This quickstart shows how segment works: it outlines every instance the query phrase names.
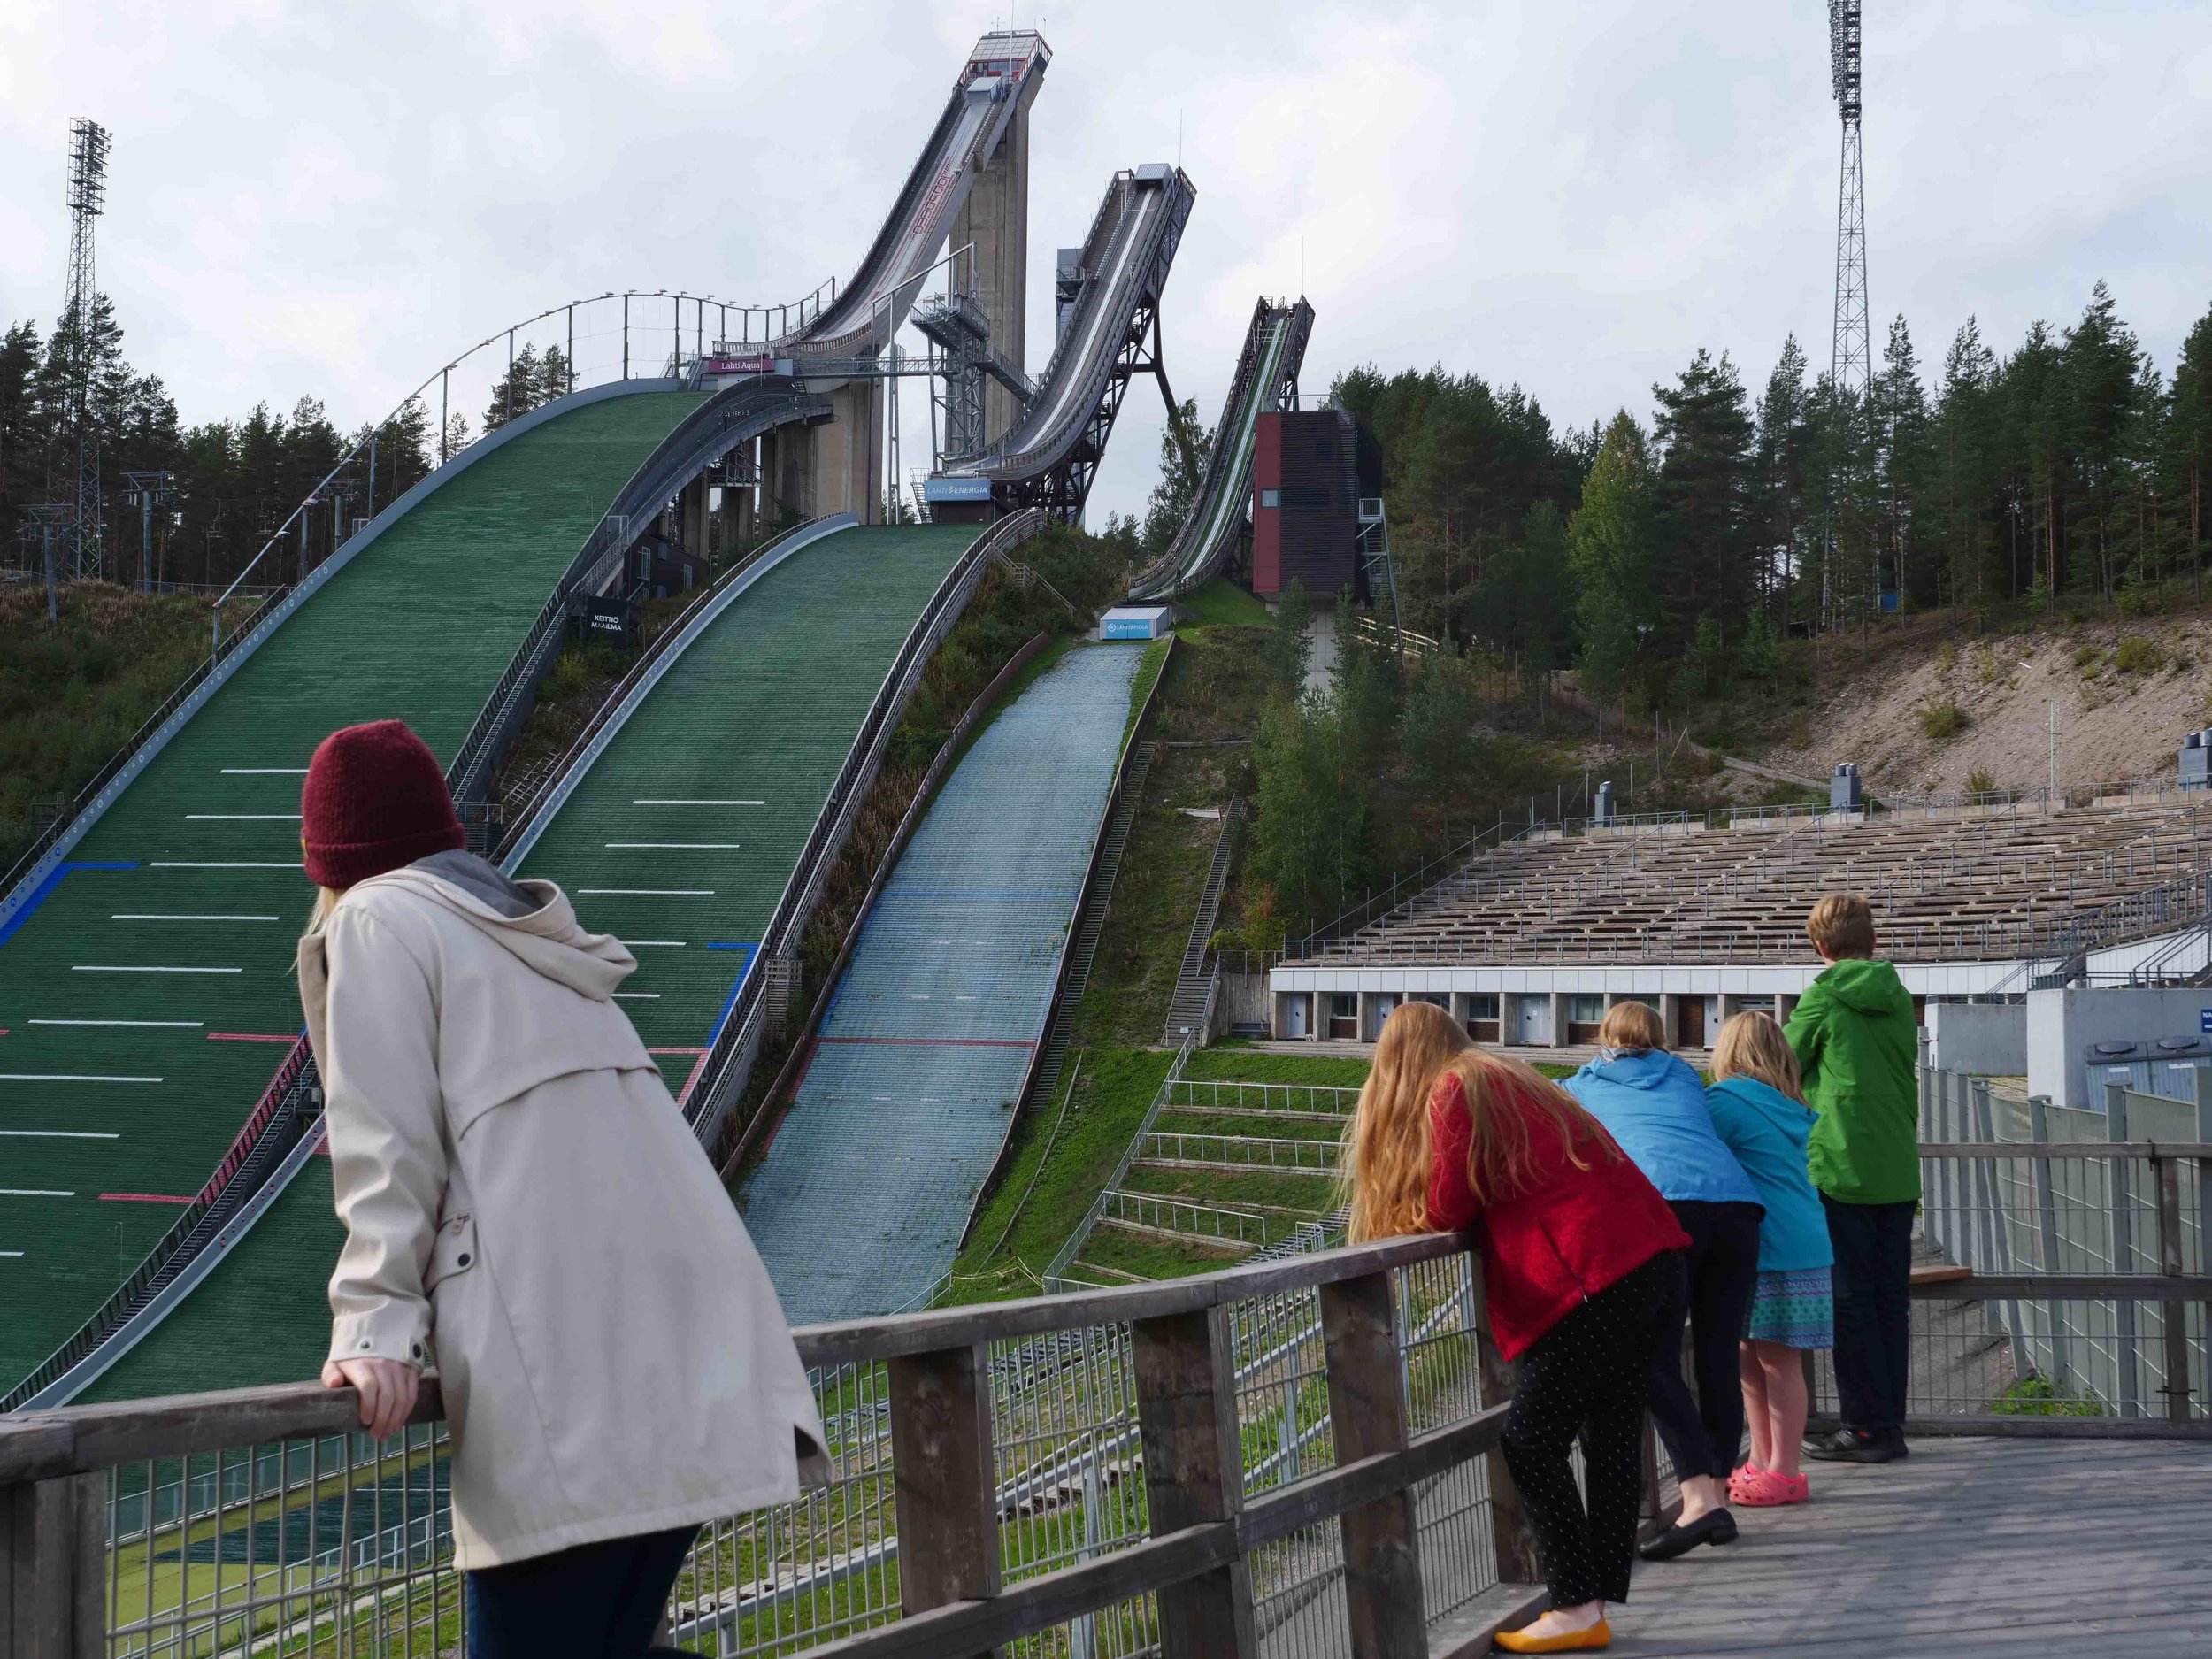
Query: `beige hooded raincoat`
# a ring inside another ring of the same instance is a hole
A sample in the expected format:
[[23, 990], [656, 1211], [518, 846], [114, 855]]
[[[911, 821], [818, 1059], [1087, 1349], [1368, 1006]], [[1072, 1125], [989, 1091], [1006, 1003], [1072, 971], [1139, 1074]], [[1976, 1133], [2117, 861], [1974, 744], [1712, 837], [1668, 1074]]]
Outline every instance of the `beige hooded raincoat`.
[[618, 940], [586, 933], [552, 883], [514, 883], [473, 856], [450, 852], [355, 885], [300, 949], [301, 993], [325, 1087], [337, 1212], [349, 1233], [330, 1286], [333, 1359], [377, 1357], [437, 1365], [453, 1440], [452, 1502], [459, 1564], [475, 1570], [596, 1540], [675, 1528], [796, 1498], [802, 1477], [823, 1477], [818, 1409], [768, 1277], [729, 1199], [612, 993], [636, 964]]

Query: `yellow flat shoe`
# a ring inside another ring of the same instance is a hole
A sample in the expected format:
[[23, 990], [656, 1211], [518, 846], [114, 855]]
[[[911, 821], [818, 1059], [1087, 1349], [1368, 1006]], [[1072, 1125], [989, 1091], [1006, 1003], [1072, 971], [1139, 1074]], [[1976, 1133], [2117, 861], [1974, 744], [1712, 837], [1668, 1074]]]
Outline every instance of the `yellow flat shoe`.
[[1493, 1640], [1494, 1647], [1510, 1653], [1546, 1654], [1609, 1649], [1612, 1637], [1609, 1623], [1603, 1619], [1586, 1630], [1545, 1636], [1532, 1635], [1519, 1632], [1494, 1633]]

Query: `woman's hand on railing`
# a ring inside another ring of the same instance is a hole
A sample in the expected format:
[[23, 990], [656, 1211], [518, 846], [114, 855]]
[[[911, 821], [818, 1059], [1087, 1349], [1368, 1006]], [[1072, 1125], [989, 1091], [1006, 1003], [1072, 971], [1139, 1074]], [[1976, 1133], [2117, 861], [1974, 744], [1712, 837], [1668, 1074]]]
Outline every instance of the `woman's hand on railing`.
[[326, 1361], [320, 1374], [324, 1386], [334, 1389], [352, 1386], [359, 1392], [361, 1424], [374, 1440], [381, 1441], [409, 1420], [417, 1399], [421, 1372], [410, 1363], [377, 1358]]

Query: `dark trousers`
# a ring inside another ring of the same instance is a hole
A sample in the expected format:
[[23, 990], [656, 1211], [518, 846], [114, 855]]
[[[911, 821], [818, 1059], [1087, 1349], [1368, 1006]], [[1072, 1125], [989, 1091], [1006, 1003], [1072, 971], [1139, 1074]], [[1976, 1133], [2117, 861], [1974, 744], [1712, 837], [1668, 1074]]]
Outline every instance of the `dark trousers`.
[[[1502, 1449], [1533, 1532], [1554, 1604], [1561, 1607], [1627, 1600], [1641, 1490], [1641, 1432], [1652, 1349], [1657, 1341], [1673, 1264], [1671, 1254], [1647, 1264], [1572, 1310], [1521, 1356], [1514, 1397], [1502, 1428]], [[1569, 1455], [1578, 1440], [1583, 1451], [1587, 1499], [1578, 1490]]]
[[[1762, 1207], [1755, 1203], [1685, 1202], [1670, 1205], [1693, 1244], [1678, 1256], [1680, 1265], [1660, 1348], [1654, 1356], [1649, 1400], [1655, 1425], [1679, 1479], [1703, 1475], [1725, 1479], [1734, 1469], [1745, 1425], [1739, 1354], [1756, 1275]], [[1694, 1395], [1684, 1379], [1680, 1352], [1686, 1319], [1691, 1334]]]
[[1901, 1428], [1906, 1413], [1909, 1368], [1909, 1284], [1912, 1227], [1917, 1205], [1911, 1202], [1879, 1204], [1844, 1203], [1822, 1194], [1833, 1253], [1834, 1361], [1841, 1421], [1846, 1428], [1870, 1431]]
[[541, 1659], [558, 1654], [580, 1659], [638, 1659], [646, 1653], [697, 1529], [690, 1528], [606, 1540], [466, 1573], [468, 1659]]

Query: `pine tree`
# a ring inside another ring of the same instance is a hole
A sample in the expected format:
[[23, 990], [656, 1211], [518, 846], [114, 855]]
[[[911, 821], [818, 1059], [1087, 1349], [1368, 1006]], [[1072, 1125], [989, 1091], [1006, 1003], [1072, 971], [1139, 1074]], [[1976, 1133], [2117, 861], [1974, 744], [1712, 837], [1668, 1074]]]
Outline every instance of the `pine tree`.
[[2170, 388], [2164, 462], [2170, 493], [2177, 502], [2186, 534], [2185, 544], [2193, 575], [2195, 598], [2201, 603], [2208, 535], [2212, 530], [2207, 524], [2207, 493], [2212, 486], [2212, 310], [2192, 326], [2185, 342]]
[[1569, 560], [1582, 644], [1581, 670], [1593, 693], [1602, 700], [1620, 693], [1645, 639], [1659, 621], [1659, 603], [1653, 579], [1653, 467], [1647, 436], [1624, 410], [1610, 422], [1584, 486], [1581, 503], [1568, 524]]
[[526, 345], [511, 362], [495, 385], [484, 415], [484, 431], [488, 433], [527, 412], [539, 400], [541, 369], [534, 347]]
[[549, 346], [539, 364], [534, 388], [534, 405], [546, 403], [576, 390], [576, 373], [559, 346]]
[[1668, 633], [1674, 644], [1687, 644], [1699, 618], [1713, 617], [1725, 636], [1754, 588], [1747, 502], [1752, 425], [1744, 389], [1732, 363], [1724, 352], [1717, 361], [1702, 348], [1672, 387], [1654, 386], [1658, 411], [1655, 435], [1662, 449], [1655, 499], [1659, 536], [1654, 573], [1663, 593]]
[[1165, 551], [1187, 518], [1199, 494], [1213, 434], [1199, 422], [1195, 400], [1186, 400], [1171, 412], [1161, 440], [1159, 480], [1149, 495], [1144, 522], [1143, 545], [1153, 557]]
[[1805, 458], [1809, 444], [1807, 360], [1793, 334], [1786, 337], [1778, 360], [1759, 402], [1751, 470], [1748, 532], [1755, 566], [1755, 578], [1763, 607], [1786, 597], [1788, 587], [1804, 565], [1808, 520]]
[[1309, 617], [1308, 597], [1302, 584], [1295, 577], [1279, 596], [1263, 657], [1283, 690], [1294, 697], [1301, 694], [1307, 672], [1310, 649], [1306, 632]]
[[[1914, 590], [1916, 544], [1924, 532], [1920, 518], [1920, 500], [1927, 471], [1930, 419], [1925, 394], [1905, 318], [1901, 313], [1892, 323], [1885, 349], [1883, 370], [1869, 388], [1881, 478], [1880, 556], [1886, 567], [1877, 575], [1876, 591], [1893, 591], [1901, 608]], [[1932, 584], [1921, 596], [1933, 598]]]

